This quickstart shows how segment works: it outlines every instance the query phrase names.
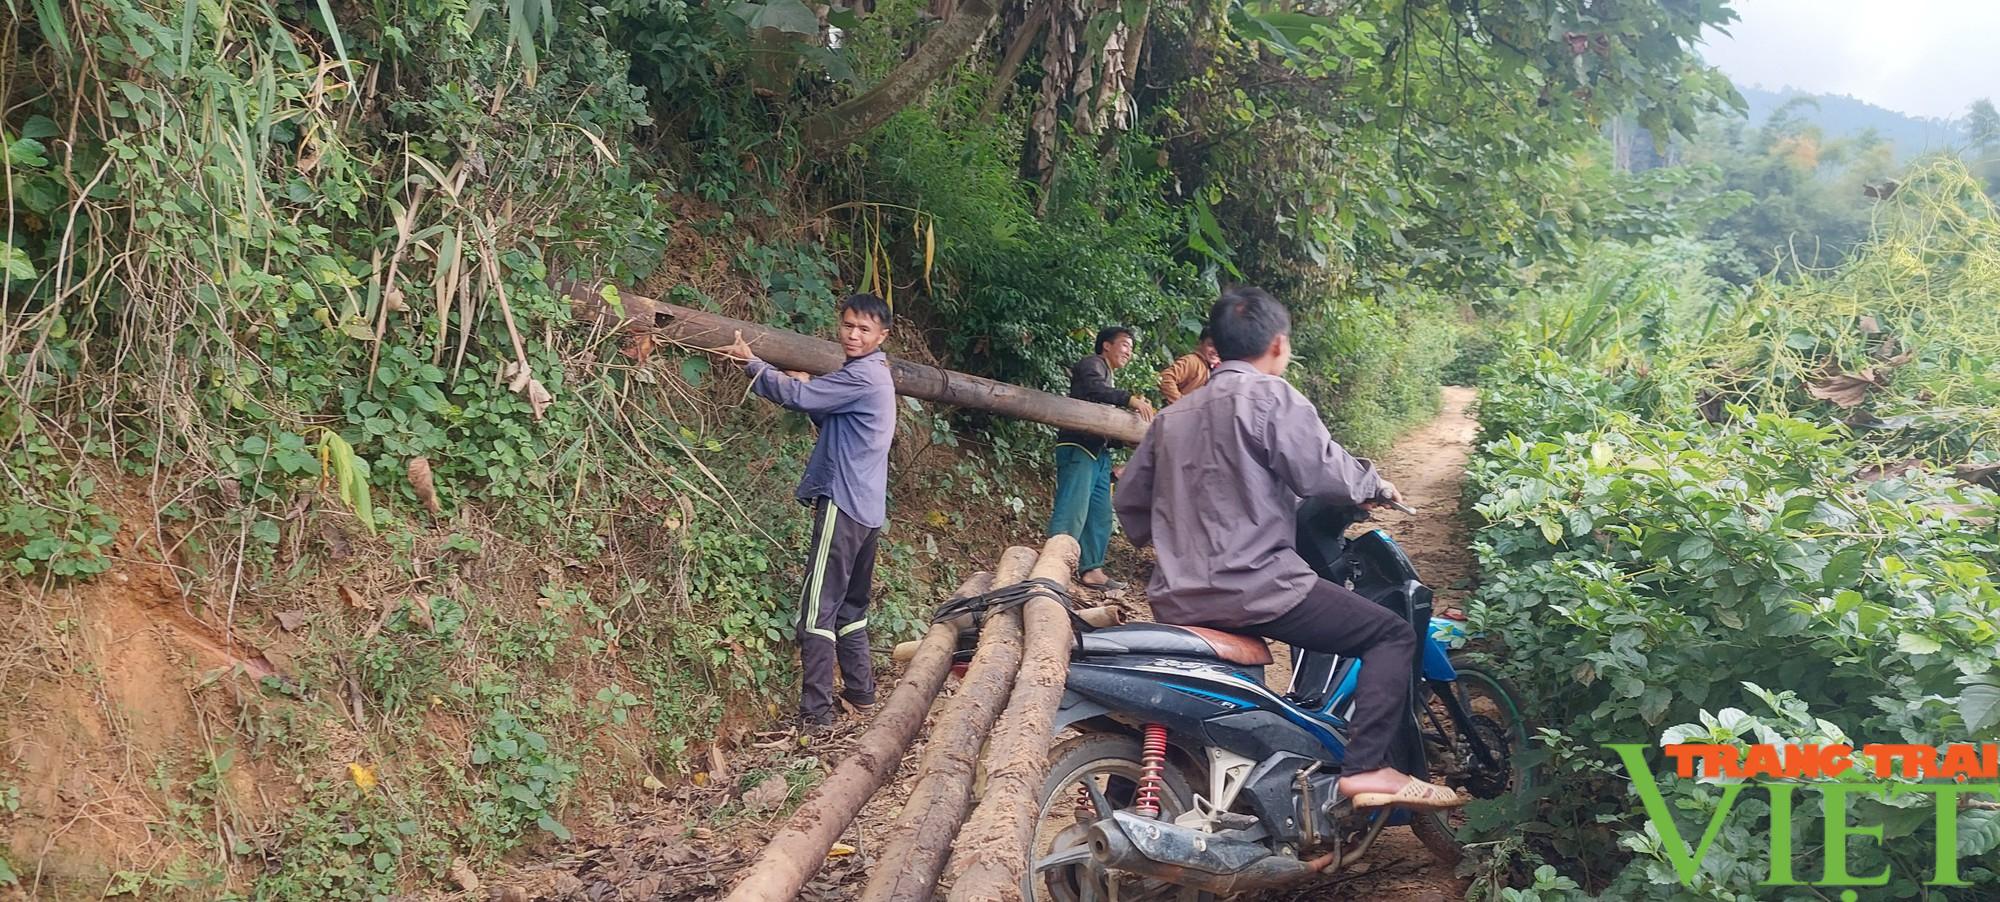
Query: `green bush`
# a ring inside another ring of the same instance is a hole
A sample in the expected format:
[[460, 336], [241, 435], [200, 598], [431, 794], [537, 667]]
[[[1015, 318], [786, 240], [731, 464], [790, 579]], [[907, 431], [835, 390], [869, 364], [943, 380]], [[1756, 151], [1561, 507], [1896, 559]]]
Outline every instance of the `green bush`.
[[1403, 431], [1429, 421], [1438, 411], [1444, 369], [1454, 356], [1456, 334], [1448, 312], [1436, 298], [1400, 294], [1387, 299], [1341, 298], [1302, 310], [1295, 319], [1293, 379], [1316, 404], [1337, 439], [1358, 453], [1370, 454], [1384, 452]]
[[[1700, 309], [1699, 299], [1639, 292], [1625, 311], [1597, 287], [1549, 292], [1520, 347], [1488, 370], [1481, 414], [1485, 443], [1474, 464], [1482, 584], [1470, 612], [1506, 648], [1500, 666], [1522, 686], [1540, 723], [1550, 778], [1536, 810], [1494, 804], [1474, 818], [1489, 829], [1527, 819], [1564, 861], [1589, 868], [1608, 898], [1681, 897], [1664, 845], [1632, 800], [1624, 772], [1601, 742], [1809, 742], [1829, 736], [1935, 745], [2000, 737], [1992, 650], [2000, 631], [2000, 543], [1995, 493], [1949, 475], [1966, 445], [1924, 445], [1936, 456], [1886, 468], [1880, 444], [1851, 430], [1852, 416], [1790, 386], [1751, 384], [1734, 349], [1787, 346], [1818, 372], [1833, 358], [1787, 335], [1851, 332], [1854, 314], [1809, 283], [1759, 288], [1761, 300], [1709, 329], [1694, 330], [1679, 314]], [[1977, 296], [2000, 269], [1961, 270], [1967, 258], [1991, 262], [1990, 207], [1956, 222], [1928, 221], [1930, 244], [1958, 251], [1910, 259], [1905, 228], [1893, 224], [1828, 284], [1858, 288], [1865, 277], [1876, 294], [1847, 295], [1890, 321], [1914, 359], [1875, 403], [1894, 405], [1951, 391], [1966, 405], [2000, 405], [2000, 390], [1978, 394], [1963, 367], [1965, 350], [1992, 346], [2000, 331], [1992, 317], [1899, 315], [1898, 293], [1949, 280]], [[1703, 864], [1693, 892], [1705, 899], [1751, 898], [1767, 869], [1768, 828], [1756, 804], [1741, 804]], [[1888, 888], [1897, 899], [1924, 895], [1915, 877], [1931, 869], [1930, 811], [1892, 815], [1914, 803], [1883, 802], [1856, 819], [1887, 825], [1883, 843], [1855, 845], [1849, 872], [1872, 874], [1886, 864], [1905, 877]], [[2000, 844], [2000, 820], [1982, 810], [1963, 815], [1960, 855], [1987, 863]], [[1665, 783], [1673, 810], [1704, 820], [1717, 806], [1714, 786], [1689, 780]], [[1799, 813], [1799, 873], [1817, 873], [1820, 810], [1808, 804]], [[1693, 386], [1736, 383], [1742, 403], [1692, 404]], [[2000, 881], [1991, 866], [1967, 866], [1966, 878], [1988, 886]], [[1641, 322], [1637, 327], [1549, 327], [1610, 321]], [[1939, 197], [1920, 191], [1904, 201], [1934, 209]], [[1939, 358], [1959, 360], [1955, 369], [1924, 365]], [[1626, 863], [1615, 875], [1597, 867], [1607, 861]], [[1908, 283], [1880, 278], [1897, 266]], [[1964, 334], [1926, 332], [1948, 325]], [[1649, 315], [1670, 326], [1654, 332]]]

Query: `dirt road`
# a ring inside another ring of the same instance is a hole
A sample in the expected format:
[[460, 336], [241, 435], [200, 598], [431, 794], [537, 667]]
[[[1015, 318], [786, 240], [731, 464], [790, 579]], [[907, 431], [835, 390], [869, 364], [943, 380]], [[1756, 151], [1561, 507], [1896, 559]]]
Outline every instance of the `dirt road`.
[[[684, 786], [668, 794], [661, 807], [600, 835], [597, 842], [572, 845], [564, 857], [536, 864], [494, 882], [519, 893], [506, 898], [578, 900], [719, 898], [781, 820], [743, 811], [740, 778], [728, 782], [702, 787]], [[1442, 413], [1432, 422], [1408, 435], [1377, 464], [1399, 487], [1418, 515], [1383, 512], [1371, 525], [1387, 529], [1409, 553], [1422, 576], [1437, 592], [1439, 610], [1456, 605], [1475, 571], [1467, 544], [1467, 527], [1458, 513], [1466, 465], [1477, 428], [1467, 410], [1475, 395], [1471, 389], [1446, 388]], [[1425, 902], [1463, 898], [1465, 883], [1435, 861], [1404, 827], [1386, 831], [1373, 854], [1355, 869], [1313, 885], [1264, 897], [1268, 900], [1368, 899]], [[800, 898], [837, 901], [854, 898], [865, 883], [881, 842], [906, 799], [924, 748], [921, 735], [896, 777], [862, 811], [825, 867]], [[737, 750], [732, 772], [793, 775], [830, 766], [841, 757], [847, 741], [840, 737], [802, 749], [786, 736], [772, 735], [758, 748]]]

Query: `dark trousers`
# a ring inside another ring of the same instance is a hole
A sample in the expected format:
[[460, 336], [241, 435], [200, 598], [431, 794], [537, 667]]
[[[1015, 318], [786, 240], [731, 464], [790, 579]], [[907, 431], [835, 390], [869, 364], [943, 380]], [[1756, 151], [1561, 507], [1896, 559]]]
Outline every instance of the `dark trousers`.
[[1343, 770], [1350, 773], [1363, 772], [1390, 765], [1389, 750], [1408, 713], [1408, 701], [1417, 645], [1416, 635], [1408, 621], [1347, 588], [1320, 579], [1300, 604], [1272, 621], [1232, 630], [1257, 635], [1311, 650], [1360, 657], [1361, 663]]
[[831, 717], [836, 661], [844, 687], [841, 695], [854, 705], [874, 704], [876, 694], [866, 620], [880, 530], [863, 526], [841, 510], [829, 498], [820, 497], [813, 504], [813, 537], [804, 586], [801, 591], [798, 630], [802, 668], [801, 715], [813, 721]]

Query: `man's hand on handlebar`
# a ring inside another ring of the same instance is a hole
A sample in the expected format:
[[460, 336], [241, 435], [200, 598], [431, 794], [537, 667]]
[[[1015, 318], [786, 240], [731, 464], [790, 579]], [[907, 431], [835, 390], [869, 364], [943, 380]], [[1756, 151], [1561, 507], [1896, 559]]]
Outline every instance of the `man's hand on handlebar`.
[[1409, 514], [1413, 514], [1417, 511], [1405, 503], [1400, 491], [1388, 480], [1382, 479], [1379, 484], [1379, 488], [1375, 498], [1365, 503], [1363, 507], [1372, 510], [1388, 507]]

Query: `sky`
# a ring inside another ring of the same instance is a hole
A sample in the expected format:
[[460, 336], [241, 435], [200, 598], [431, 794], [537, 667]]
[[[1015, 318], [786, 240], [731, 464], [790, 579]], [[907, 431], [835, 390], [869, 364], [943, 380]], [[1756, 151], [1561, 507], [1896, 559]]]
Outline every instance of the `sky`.
[[1879, 106], [1918, 116], [1957, 117], [1975, 98], [2000, 96], [2000, 0], [1733, 0], [1740, 20], [1727, 26], [1728, 35], [1711, 32], [1702, 54], [1741, 86], [1796, 87], [1809, 92], [1850, 95]]

